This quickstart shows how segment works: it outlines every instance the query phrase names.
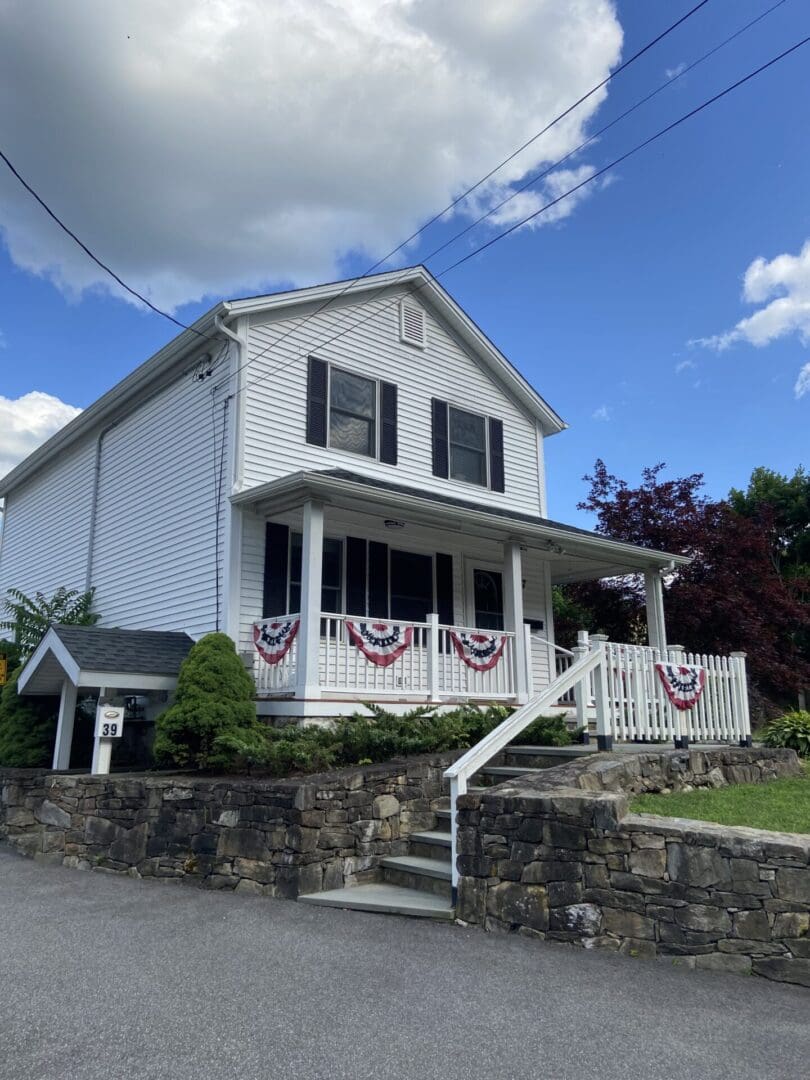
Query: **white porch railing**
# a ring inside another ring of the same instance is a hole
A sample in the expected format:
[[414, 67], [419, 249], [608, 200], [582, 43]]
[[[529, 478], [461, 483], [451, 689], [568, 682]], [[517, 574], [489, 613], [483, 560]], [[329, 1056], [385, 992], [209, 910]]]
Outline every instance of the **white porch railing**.
[[[517, 692], [514, 633], [505, 631], [481, 631], [471, 628], [440, 624], [437, 616], [431, 616], [427, 622], [409, 622], [413, 634], [411, 645], [388, 667], [375, 664], [356, 646], [346, 628], [345, 622], [374, 621], [335, 613], [321, 613], [320, 618], [319, 656], [319, 687], [328, 693], [355, 694], [362, 698], [411, 696], [429, 701], [460, 698], [467, 699], [515, 701]], [[290, 695], [296, 688], [298, 642], [304, 630], [303, 622], [289, 651], [276, 663], [270, 664], [256, 651], [254, 655], [254, 669], [257, 692], [261, 695]], [[457, 654], [450, 633], [496, 633], [504, 639], [503, 650], [497, 663], [490, 670], [482, 671], [469, 667]], [[300, 616], [265, 617], [261, 622], [283, 622]]]

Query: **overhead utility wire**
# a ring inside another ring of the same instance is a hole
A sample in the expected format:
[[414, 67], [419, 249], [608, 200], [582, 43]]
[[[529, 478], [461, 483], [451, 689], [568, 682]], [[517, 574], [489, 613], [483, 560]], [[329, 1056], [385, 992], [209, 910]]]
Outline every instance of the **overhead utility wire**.
[[285, 340], [291, 333], [299, 331], [313, 319], [345, 295], [357, 284], [371, 274], [454, 208], [527, 148], [588, 99], [703, 7], [710, 0], [702, 0], [620, 65], [599, 83], [564, 110], [483, 176], [450, 202], [394, 248], [381, 257], [361, 274], [345, 283], [341, 290], [329, 297], [305, 317], [300, 324], [280, 335], [233, 373], [239, 375], [242, 369]]
[[[705, 5], [710, 1], [701, 1], [620, 65], [604, 79], [581, 97], [466, 190], [396, 247], [347, 285], [342, 292], [330, 298], [323, 307], [310, 314], [308, 319], [313, 317], [364, 277], [370, 274], [457, 205], [534, 142], [553, 127]], [[158, 307], [140, 292], [128, 284], [86, 245], [79, 237], [57, 214], [20, 173], [6, 154], [0, 148], [0, 157], [12, 174], [53, 220], [85, 253], [90, 259], [122, 288], [149, 308], [181, 329], [188, 330], [204, 340], [211, 340], [212, 336], [204, 334]]]
[[[754, 70], [678, 118], [563, 193], [493, 237], [456, 261], [432, 276], [439, 279], [489, 248], [609, 171], [748, 82], [810, 42], [810, 34]], [[400, 297], [395, 297], [392, 301], [341, 331], [316, 344], [313, 348], [322, 348], [338, 339], [388, 308], [400, 302]], [[277, 373], [279, 368], [269, 370], [251, 384], [251, 389], [269, 375]], [[410, 295], [415, 295], [428, 285], [429, 281], [410, 289]]]
[[0, 148], [0, 158], [19, 182], [40, 205], [53, 220], [85, 253], [90, 259], [131, 295], [135, 297], [155, 313], [163, 317], [182, 329], [189, 330], [205, 340], [210, 340], [208, 336], [189, 326], [155, 305], [146, 297], [128, 284], [93, 252], [62, 220], [19, 172], [5, 153]]

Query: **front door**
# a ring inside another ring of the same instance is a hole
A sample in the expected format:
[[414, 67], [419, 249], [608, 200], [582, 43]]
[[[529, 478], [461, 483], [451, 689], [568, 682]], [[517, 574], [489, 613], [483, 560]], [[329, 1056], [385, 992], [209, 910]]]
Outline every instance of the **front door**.
[[490, 568], [473, 566], [471, 572], [472, 576], [473, 626], [478, 629], [497, 630], [504, 630], [503, 577], [502, 572]]

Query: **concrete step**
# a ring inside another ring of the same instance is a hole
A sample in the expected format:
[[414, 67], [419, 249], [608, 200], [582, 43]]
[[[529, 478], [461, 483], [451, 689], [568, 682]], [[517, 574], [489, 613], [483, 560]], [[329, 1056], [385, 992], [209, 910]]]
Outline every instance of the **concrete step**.
[[504, 752], [518, 755], [541, 756], [565, 759], [575, 759], [599, 752], [597, 746], [593, 744], [573, 744], [559, 747], [549, 746], [519, 745], [509, 745], [504, 748]]
[[515, 778], [540, 771], [536, 768], [515, 766], [509, 766], [486, 766], [481, 768], [477, 775], [493, 778], [498, 782], [508, 779]]
[[[385, 857], [380, 861], [380, 869], [383, 882], [396, 886], [433, 894], [449, 901], [452, 895], [451, 864], [449, 859], [430, 858], [414, 855]], [[433, 846], [430, 851], [438, 851]]]
[[449, 830], [450, 814], [449, 807], [445, 808], [441, 808], [434, 811], [437, 819], [437, 830], [441, 831], [443, 826], [446, 826]]
[[431, 830], [424, 830], [419, 832], [411, 833], [408, 839], [413, 843], [450, 848], [451, 844], [451, 837], [449, 831]]
[[356, 886], [299, 896], [298, 902], [323, 906], [416, 917], [452, 920], [455, 914], [454, 906], [448, 899], [418, 890], [382, 882]]

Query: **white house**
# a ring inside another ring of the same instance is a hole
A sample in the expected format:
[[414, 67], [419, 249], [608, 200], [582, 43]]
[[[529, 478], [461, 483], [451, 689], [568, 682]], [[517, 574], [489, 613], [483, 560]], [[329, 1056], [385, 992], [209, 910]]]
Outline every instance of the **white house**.
[[5, 509], [0, 556], [0, 592], [94, 587], [102, 627], [185, 632], [194, 638], [218, 628], [230, 634], [255, 671], [258, 710], [269, 716], [312, 718], [347, 712], [372, 699], [403, 709], [416, 702], [500, 701], [522, 703], [548, 686], [573, 658], [555, 645], [551, 586], [636, 571], [646, 578], [650, 648], [667, 660], [661, 576], [684, 560], [548, 520], [544, 441], [564, 430], [565, 424], [425, 268], [419, 266], [347, 282], [219, 303], [38, 449], [0, 482]]

